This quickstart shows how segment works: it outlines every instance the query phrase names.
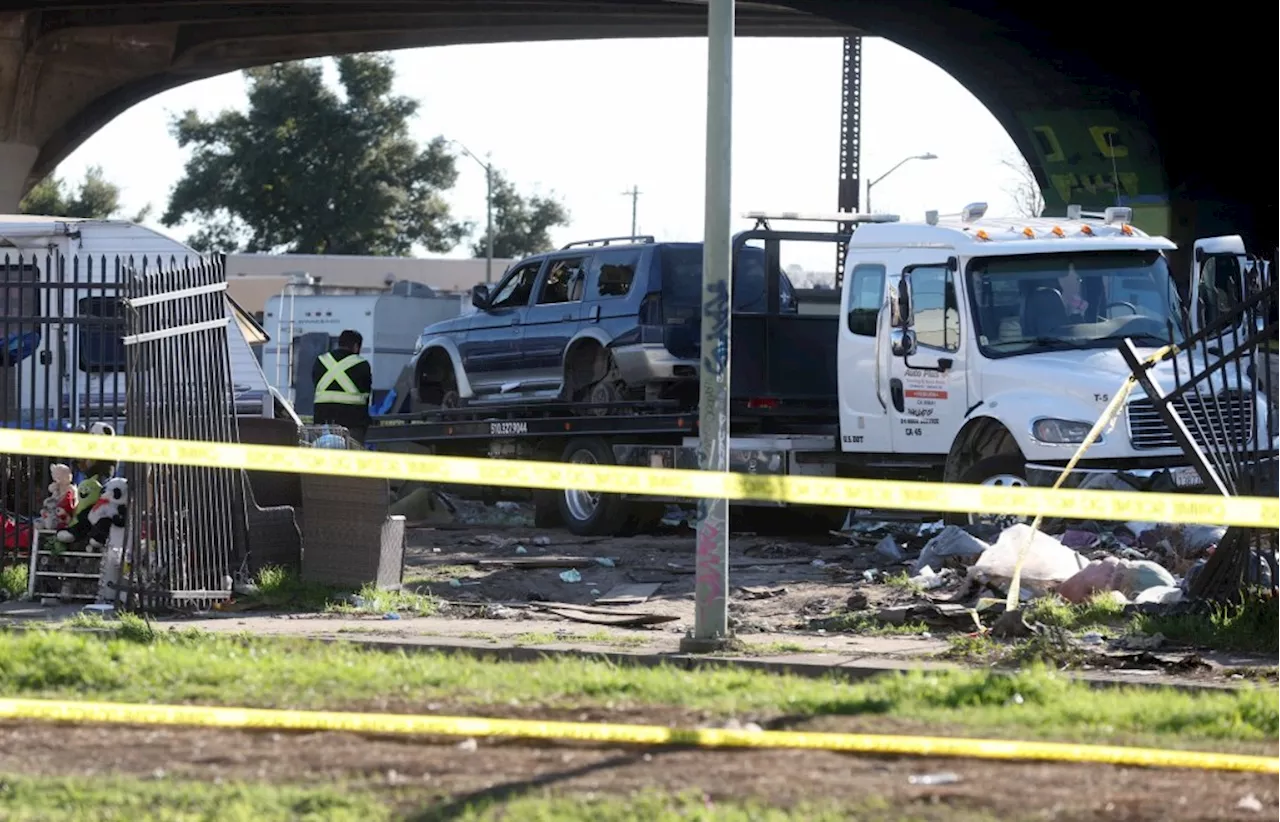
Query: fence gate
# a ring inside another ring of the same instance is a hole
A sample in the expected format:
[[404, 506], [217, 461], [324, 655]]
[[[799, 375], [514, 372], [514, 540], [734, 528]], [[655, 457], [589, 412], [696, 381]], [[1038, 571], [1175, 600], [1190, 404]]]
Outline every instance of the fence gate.
[[[1277, 406], [1277, 281], [1264, 276], [1256, 263], [1243, 274], [1247, 286], [1238, 300], [1228, 300], [1211, 316], [1205, 317], [1200, 331], [1188, 337], [1170, 359], [1174, 368], [1173, 387], [1160, 386], [1132, 342], [1126, 339], [1120, 350], [1147, 397], [1129, 404], [1130, 436], [1145, 443], [1178, 445], [1194, 465], [1209, 494], [1275, 497], [1280, 486], [1275, 445], [1278, 425]], [[1277, 594], [1276, 531], [1229, 528], [1212, 556], [1190, 585], [1191, 598], [1225, 601], [1238, 600], [1246, 589], [1261, 588]]]
[[[142, 437], [221, 442], [238, 442], [228, 344], [229, 329], [224, 258], [188, 258], [158, 269], [133, 271], [126, 281], [126, 415], [129, 434]], [[199, 467], [134, 463], [124, 466], [130, 489], [130, 541], [125, 578], [132, 593], [129, 603], [147, 610], [163, 607], [201, 607], [230, 597], [235, 562], [236, 508], [239, 471], [210, 465]]]

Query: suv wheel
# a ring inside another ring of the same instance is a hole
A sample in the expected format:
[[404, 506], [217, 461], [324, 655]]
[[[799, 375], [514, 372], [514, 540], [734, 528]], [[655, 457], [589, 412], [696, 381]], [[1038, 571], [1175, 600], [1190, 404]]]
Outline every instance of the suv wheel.
[[[619, 495], [614, 494], [571, 489], [564, 489], [558, 493], [558, 501], [561, 517], [568, 530], [577, 536], [613, 536], [622, 528], [628, 516], [628, 505]], [[604, 441], [597, 437], [570, 441], [563, 452], [562, 462], [574, 464], [607, 465], [615, 464], [612, 451]]]

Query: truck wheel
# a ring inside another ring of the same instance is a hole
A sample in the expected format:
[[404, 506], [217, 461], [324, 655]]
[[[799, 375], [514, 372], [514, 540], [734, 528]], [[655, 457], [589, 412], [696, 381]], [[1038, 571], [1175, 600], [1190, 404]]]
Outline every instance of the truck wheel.
[[[964, 472], [959, 479], [960, 484], [995, 486], [1027, 486], [1025, 462], [1021, 457], [1004, 454], [985, 458], [978, 461]], [[1032, 518], [1013, 514], [998, 515], [994, 514], [948, 513], [944, 518], [947, 524], [963, 525], [990, 524], [1003, 529], [1018, 523], [1029, 523]]]
[[[565, 489], [557, 494], [560, 514], [570, 532], [579, 536], [615, 536], [628, 519], [628, 505], [619, 495], [570, 489]], [[612, 451], [604, 441], [598, 438], [588, 438], [569, 442], [564, 451], [562, 461], [566, 463], [604, 465], [615, 465]]]

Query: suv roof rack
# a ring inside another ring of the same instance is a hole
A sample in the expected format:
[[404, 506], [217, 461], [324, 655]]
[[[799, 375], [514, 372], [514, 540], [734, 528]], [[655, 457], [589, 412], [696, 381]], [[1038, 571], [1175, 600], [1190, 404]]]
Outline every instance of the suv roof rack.
[[776, 212], [752, 211], [744, 214], [743, 218], [756, 220], [756, 228], [768, 228], [769, 220], [790, 221], [823, 222], [832, 222], [840, 224], [883, 223], [899, 222], [899, 215], [889, 214], [872, 214], [845, 212], [827, 213], [788, 212]]
[[636, 235], [634, 236], [623, 236], [609, 237], [579, 241], [571, 242], [564, 245], [560, 250], [564, 250], [581, 246], [608, 245], [613, 243], [642, 244], [651, 244], [656, 242], [654, 235]]

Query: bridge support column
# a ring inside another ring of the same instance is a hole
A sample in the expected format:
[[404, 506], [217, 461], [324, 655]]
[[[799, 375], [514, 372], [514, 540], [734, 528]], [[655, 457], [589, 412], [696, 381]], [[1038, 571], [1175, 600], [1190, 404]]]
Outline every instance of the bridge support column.
[[35, 165], [39, 151], [39, 147], [20, 143], [0, 143], [0, 213], [12, 214], [17, 212], [20, 201], [26, 192], [28, 179]]

